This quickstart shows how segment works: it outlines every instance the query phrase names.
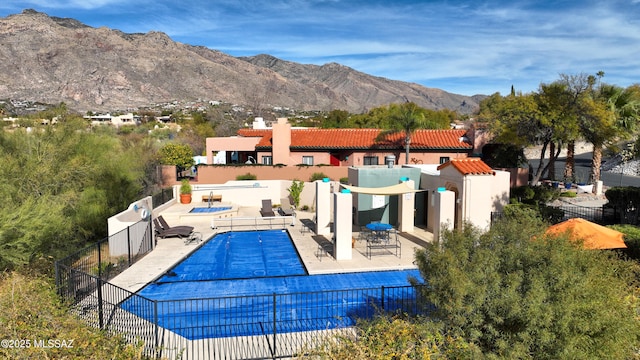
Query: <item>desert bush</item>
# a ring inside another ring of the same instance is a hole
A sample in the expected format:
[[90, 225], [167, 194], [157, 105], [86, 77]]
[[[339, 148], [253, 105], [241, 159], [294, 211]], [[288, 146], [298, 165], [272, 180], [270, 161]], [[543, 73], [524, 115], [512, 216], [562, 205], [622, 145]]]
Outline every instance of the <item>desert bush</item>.
[[[89, 327], [69, 313], [69, 309], [61, 303], [60, 298], [56, 295], [52, 279], [36, 275], [15, 272], [0, 273], [0, 325], [0, 339], [22, 340], [23, 348], [0, 347], [0, 358], [9, 359], [141, 359], [142, 345], [134, 346], [126, 343], [124, 339]], [[39, 340], [65, 342], [66, 346], [46, 348], [35, 346], [34, 342]]]
[[624, 234], [624, 241], [627, 247], [627, 249], [622, 250], [628, 257], [637, 261], [640, 261], [640, 228], [633, 225], [624, 224], [622, 225], [612, 225], [608, 227], [621, 232]]
[[440, 325], [423, 318], [410, 318], [399, 315], [390, 315], [380, 314], [372, 319], [358, 321], [355, 336], [339, 336], [323, 343], [318, 348], [310, 350], [306, 358], [317, 359], [351, 359], [355, 360], [398, 359], [464, 359], [479, 358], [480, 354], [478, 347], [467, 343], [459, 337], [444, 335]]
[[255, 180], [257, 179], [257, 175], [249, 173], [247, 173], [245, 174], [236, 176], [236, 180]]
[[523, 215], [519, 217], [507, 217], [493, 224], [490, 230], [484, 233], [468, 223], [464, 228], [446, 231], [441, 238], [416, 253], [416, 260], [423, 280], [411, 280], [416, 284], [429, 284], [419, 289], [423, 298], [433, 305], [432, 319], [443, 323], [444, 331], [479, 347], [484, 357], [495, 359], [629, 359], [635, 356], [640, 338], [640, 319], [637, 315], [638, 306], [634, 290], [638, 267], [636, 263], [616, 258], [615, 253], [587, 250], [563, 237], [551, 237], [543, 235], [547, 225], [535, 214]]
[[321, 172], [314, 172], [310, 177], [309, 181], [312, 182], [319, 180], [321, 180], [328, 177], [327, 175]]

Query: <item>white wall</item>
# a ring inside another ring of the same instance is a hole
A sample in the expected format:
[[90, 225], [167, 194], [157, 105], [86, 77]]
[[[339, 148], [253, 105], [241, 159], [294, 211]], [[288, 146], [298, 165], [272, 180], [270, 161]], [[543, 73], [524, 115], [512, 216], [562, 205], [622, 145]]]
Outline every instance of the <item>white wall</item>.
[[434, 210], [433, 191], [439, 187], [443, 187], [447, 189], [457, 189], [456, 204], [457, 222], [455, 226], [459, 228], [463, 221], [467, 221], [482, 229], [486, 229], [490, 226], [491, 212], [502, 211], [509, 200], [509, 186], [510, 176], [508, 172], [502, 171], [495, 171], [495, 175], [468, 175], [464, 176], [453, 167], [446, 167], [440, 171], [440, 175], [421, 173], [421, 189], [430, 189], [426, 206], [427, 210], [427, 229], [434, 232], [434, 226], [436, 210]]
[[[144, 238], [150, 219], [142, 219], [143, 210], [150, 212], [152, 211], [152, 198], [149, 196], [129, 205], [127, 210], [113, 216], [108, 219], [109, 251], [111, 256], [119, 256], [128, 254], [128, 246], [130, 245], [132, 249], [138, 249]], [[126, 231], [126, 229], [134, 224], [138, 224], [131, 228], [131, 231]]]

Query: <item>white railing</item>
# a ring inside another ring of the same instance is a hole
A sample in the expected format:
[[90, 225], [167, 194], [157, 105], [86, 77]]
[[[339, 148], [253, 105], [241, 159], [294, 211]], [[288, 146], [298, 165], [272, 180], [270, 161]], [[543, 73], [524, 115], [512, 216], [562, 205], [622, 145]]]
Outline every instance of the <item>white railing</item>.
[[235, 226], [236, 229], [251, 230], [279, 229], [284, 229], [288, 226], [294, 226], [296, 219], [295, 214], [292, 216], [280, 216], [258, 217], [243, 217], [217, 218], [211, 219], [211, 228], [215, 230], [218, 229], [228, 229], [229, 231], [233, 231]]

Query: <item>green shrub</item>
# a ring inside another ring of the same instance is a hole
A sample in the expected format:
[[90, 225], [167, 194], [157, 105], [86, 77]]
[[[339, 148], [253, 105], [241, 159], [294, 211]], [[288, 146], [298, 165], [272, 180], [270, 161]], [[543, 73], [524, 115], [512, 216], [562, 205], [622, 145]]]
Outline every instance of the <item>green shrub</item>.
[[340, 183], [343, 184], [347, 184], [349, 183], [348, 179], [349, 181], [348, 177], [341, 177], [339, 180]]
[[398, 315], [389, 315], [381, 314], [370, 320], [359, 320], [355, 328], [355, 335], [339, 335], [315, 348], [308, 351], [309, 358], [331, 359], [374, 360], [391, 359], [467, 359], [480, 358], [481, 354], [477, 346], [466, 343], [461, 337], [444, 335], [440, 325], [423, 318], [414, 319]]
[[558, 199], [561, 193], [560, 189], [544, 186], [532, 186], [526, 185], [511, 189], [511, 197], [510, 202], [513, 203], [519, 202], [527, 204], [545, 204]]
[[640, 228], [636, 226], [632, 225], [625, 224], [623, 225], [612, 225], [608, 227], [623, 233], [624, 235], [624, 241], [628, 248], [623, 251], [628, 257], [637, 261], [640, 261]]
[[312, 182], [319, 180], [321, 180], [328, 177], [328, 176], [321, 172], [314, 172], [310, 177], [309, 181]]
[[300, 201], [301, 194], [304, 188], [305, 183], [297, 179], [293, 179], [291, 186], [286, 190], [288, 190], [292, 200], [294, 208], [297, 209], [299, 205]]
[[424, 249], [416, 251], [416, 259], [422, 278], [411, 283], [429, 285], [419, 289], [423, 298], [434, 307], [429, 317], [434, 321], [441, 321], [447, 334], [461, 337], [465, 343], [478, 345], [482, 352], [482, 358], [499, 359], [630, 359], [635, 357], [640, 333], [640, 320], [634, 288], [639, 265], [619, 260], [609, 252], [586, 250], [564, 237], [548, 237], [544, 235], [546, 224], [535, 215], [496, 221], [486, 233], [468, 223], [462, 229], [447, 230]]
[[[53, 285], [53, 280], [45, 277], [15, 272], [0, 273], [0, 322], [0, 339], [19, 339], [31, 341], [31, 346], [23, 348], [10, 348], [0, 347], [0, 358], [9, 359], [142, 359], [142, 345], [136, 346], [127, 344], [122, 337], [98, 330], [90, 327], [71, 314], [68, 307], [61, 303]], [[39, 348], [34, 346], [34, 340], [65, 340], [68, 346], [68, 340], [73, 340], [70, 347]]]
[[257, 175], [249, 173], [247, 173], [245, 174], [236, 176], [236, 180], [255, 180], [257, 179]]
[[577, 197], [577, 193], [572, 191], [564, 191], [566, 192], [561, 192], [559, 196], [561, 197], [570, 198], [575, 198]]

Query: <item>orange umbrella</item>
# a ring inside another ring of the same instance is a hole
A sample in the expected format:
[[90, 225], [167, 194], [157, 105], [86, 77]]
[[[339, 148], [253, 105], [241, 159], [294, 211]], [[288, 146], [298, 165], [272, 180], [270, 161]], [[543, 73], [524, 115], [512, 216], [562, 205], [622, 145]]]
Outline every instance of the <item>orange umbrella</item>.
[[570, 232], [570, 238], [576, 240], [581, 238], [584, 242], [585, 249], [607, 249], [626, 248], [623, 238], [624, 234], [620, 232], [591, 222], [580, 218], [573, 218], [547, 228], [546, 234], [562, 234], [566, 232]]

